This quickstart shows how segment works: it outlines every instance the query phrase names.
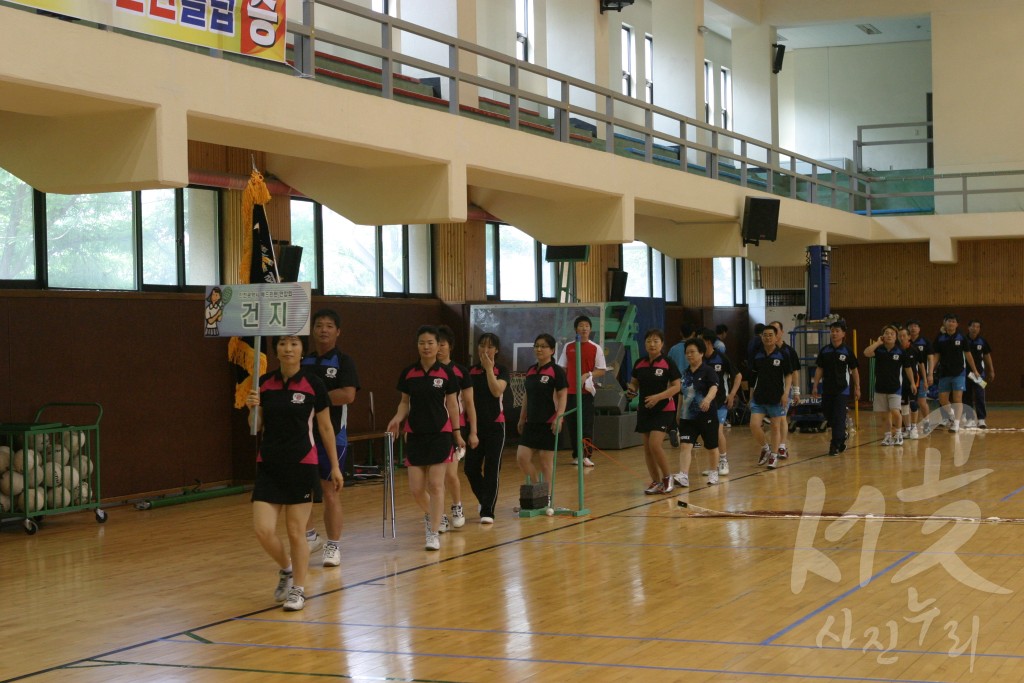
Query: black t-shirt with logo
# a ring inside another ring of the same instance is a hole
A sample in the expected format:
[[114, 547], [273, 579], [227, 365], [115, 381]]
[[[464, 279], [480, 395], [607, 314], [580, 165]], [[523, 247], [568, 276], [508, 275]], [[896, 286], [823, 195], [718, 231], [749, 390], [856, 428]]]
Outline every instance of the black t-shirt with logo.
[[857, 360], [850, 348], [844, 343], [837, 347], [831, 343], [820, 350], [816, 360], [816, 367], [822, 368], [822, 393], [829, 395], [848, 394], [850, 387], [850, 378], [852, 371], [857, 369]]
[[305, 368], [300, 368], [296, 374], [285, 380], [279, 369], [260, 377], [260, 404], [262, 411], [263, 432], [257, 462], [273, 462], [283, 464], [318, 464], [317, 452], [310, 435], [311, 429], [315, 430], [315, 414], [329, 407], [330, 401], [326, 387], [316, 374]]

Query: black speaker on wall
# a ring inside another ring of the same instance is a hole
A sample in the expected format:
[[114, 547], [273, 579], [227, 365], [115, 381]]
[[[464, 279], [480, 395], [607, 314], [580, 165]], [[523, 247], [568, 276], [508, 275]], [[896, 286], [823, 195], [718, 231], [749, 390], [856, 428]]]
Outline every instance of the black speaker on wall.
[[608, 301], [613, 302], [620, 302], [625, 300], [628, 272], [622, 269], [609, 269], [609, 296]]
[[278, 272], [281, 282], [297, 282], [299, 274], [303, 249], [301, 246], [291, 245], [279, 246], [278, 255]]
[[744, 244], [752, 243], [756, 245], [762, 240], [769, 241], [775, 241], [777, 236], [778, 221], [780, 206], [780, 200], [767, 198], [746, 197], [741, 227], [741, 233]]
[[782, 69], [786, 47], [781, 44], [772, 44], [775, 49], [772, 70], [773, 74], [778, 74]]

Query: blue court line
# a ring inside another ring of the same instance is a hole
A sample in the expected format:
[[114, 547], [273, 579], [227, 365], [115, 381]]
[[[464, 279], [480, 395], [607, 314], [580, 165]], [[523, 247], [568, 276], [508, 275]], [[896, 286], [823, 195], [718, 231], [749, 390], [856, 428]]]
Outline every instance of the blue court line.
[[864, 586], [859, 583], [849, 590], [836, 597], [794, 622], [773, 634], [760, 643], [764, 645], [770, 645], [775, 640], [829, 608], [840, 601], [874, 581], [881, 576], [887, 573], [908, 559], [918, 554], [916, 551], [907, 554], [895, 562], [884, 568], [872, 576]]
[[[408, 631], [433, 631], [445, 633], [471, 633], [493, 635], [544, 637], [558, 637], [605, 640], [632, 641], [746, 647], [767, 647], [789, 649], [810, 649], [828, 651], [850, 651], [857, 648], [844, 648], [839, 646], [778, 643], [766, 644], [762, 642], [746, 641], [729, 641], [706, 639], [680, 638], [670, 638], [654, 636], [635, 636], [537, 631], [456, 627], [440, 627], [335, 621], [280, 619], [245, 617], [234, 621], [251, 621], [265, 623], [279, 623], [378, 629]], [[886, 652], [924, 656], [949, 656], [948, 651], [893, 649]], [[1024, 654], [1002, 653], [975, 653], [975, 657], [1006, 659], [1024, 659]], [[168, 642], [193, 644], [179, 636], [163, 639]], [[211, 644], [226, 644], [212, 640]]]
[[[769, 678], [779, 678], [809, 680], [858, 681], [873, 683], [891, 683], [892, 678], [883, 678], [848, 676], [835, 676], [793, 673], [748, 671], [691, 667], [679, 667], [636, 664], [603, 663], [569, 660], [541, 659], [521, 657], [419, 652], [392, 650], [311, 647], [305, 646], [225, 642], [221, 642], [216, 644], [231, 647], [244, 647], [262, 649], [279, 649], [283, 650], [418, 657], [433, 657], [445, 659], [451, 659], [540, 664], [565, 665], [577, 667], [590, 667], [610, 669], [698, 673]], [[943, 681], [921, 679], [901, 679], [901, 683], [947, 683]], [[195, 641], [171, 641], [186, 644], [196, 644]], [[124, 662], [144, 665], [148, 662]]]
[[1004, 497], [998, 500], [1000, 502], [1004, 502], [1018, 493], [1024, 490], [1024, 486], [1021, 486]]

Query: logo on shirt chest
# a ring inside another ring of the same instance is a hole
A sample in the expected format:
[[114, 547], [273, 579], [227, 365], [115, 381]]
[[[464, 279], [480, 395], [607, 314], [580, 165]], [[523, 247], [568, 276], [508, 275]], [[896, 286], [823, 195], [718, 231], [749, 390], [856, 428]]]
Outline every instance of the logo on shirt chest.
[[892, 357], [894, 361], [900, 359], [900, 354], [893, 354]]
[[978, 352], [982, 351], [982, 345], [979, 344], [975, 346]]
[[840, 354], [838, 357], [841, 362], [845, 362], [847, 359], [846, 355], [844, 354]]
[[433, 379], [433, 387], [436, 388], [442, 388], [444, 384], [444, 380], [441, 378], [437, 378]]
[[665, 370], [661, 368], [657, 368], [654, 372], [655, 376], [659, 377], [663, 375], [664, 371]]
[[954, 345], [958, 347], [961, 346], [961, 342], [959, 339], [954, 341]]
[[545, 375], [541, 375], [539, 379], [540, 383], [544, 384], [548, 383], [549, 379], [549, 376]]
[[304, 404], [306, 400], [306, 395], [302, 393], [297, 392], [292, 394], [291, 402], [294, 404]]
[[331, 367], [326, 369], [326, 373], [325, 374], [327, 378], [336, 378], [338, 373], [338, 368]]
[[772, 365], [776, 367], [778, 367], [781, 365], [781, 361], [778, 359], [773, 359]]

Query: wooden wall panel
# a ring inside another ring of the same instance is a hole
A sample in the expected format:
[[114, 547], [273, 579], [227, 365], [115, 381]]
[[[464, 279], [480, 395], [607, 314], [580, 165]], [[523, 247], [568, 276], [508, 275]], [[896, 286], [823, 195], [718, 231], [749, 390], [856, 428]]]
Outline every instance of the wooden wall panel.
[[576, 264], [576, 278], [577, 296], [580, 302], [589, 303], [605, 301], [609, 298], [609, 282], [608, 269], [619, 267], [619, 245], [591, 245], [589, 262]]
[[803, 266], [760, 266], [761, 288], [768, 289], [804, 289], [806, 285], [806, 276], [807, 268]]
[[679, 259], [680, 272], [679, 277], [681, 293], [681, 302], [684, 307], [693, 308], [701, 308], [712, 307], [714, 303], [713, 270], [713, 261], [709, 258], [702, 258], [698, 259]]
[[436, 225], [434, 229], [434, 252], [435, 256], [434, 269], [436, 294], [444, 303], [460, 303], [468, 301], [482, 301], [486, 299], [486, 224], [482, 221], [470, 221], [465, 223], [449, 223]]
[[957, 264], [937, 264], [929, 262], [929, 249], [926, 243], [854, 245], [837, 246], [832, 249], [831, 282], [832, 308], [890, 307], [895, 301], [905, 306], [926, 306], [1015, 305], [1024, 304], [1024, 240], [987, 240], [959, 242]]

